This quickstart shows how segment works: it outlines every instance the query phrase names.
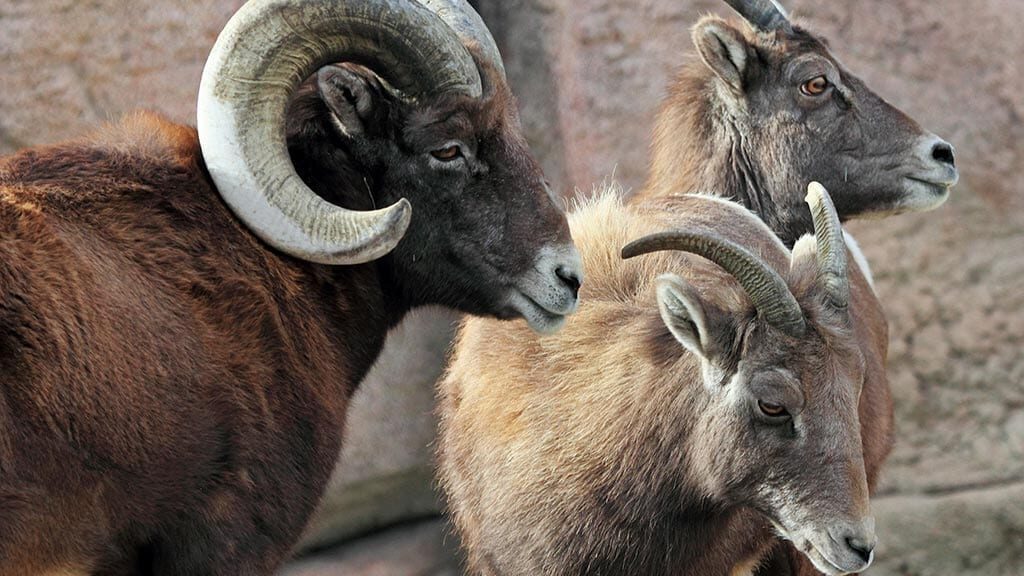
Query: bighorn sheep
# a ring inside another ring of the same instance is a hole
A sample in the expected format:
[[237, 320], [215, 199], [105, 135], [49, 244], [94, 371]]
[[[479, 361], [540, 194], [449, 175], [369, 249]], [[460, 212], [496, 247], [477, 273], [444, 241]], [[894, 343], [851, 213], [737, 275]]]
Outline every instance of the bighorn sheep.
[[692, 37], [701, 59], [684, 66], [671, 86], [656, 120], [649, 177], [636, 199], [699, 191], [730, 197], [754, 211], [789, 245], [811, 228], [810, 215], [802, 201], [802, 191], [808, 182], [819, 181], [829, 189], [842, 219], [933, 208], [944, 202], [958, 178], [952, 147], [879, 97], [836, 60], [823, 39], [791, 21], [773, 0], [726, 0], [746, 21], [738, 25], [714, 16], [703, 17], [694, 27]]
[[[671, 86], [656, 121], [648, 182], [632, 202], [640, 204], [651, 198], [698, 191], [733, 198], [759, 215], [789, 247], [811, 228], [810, 214], [803, 204], [801, 191], [809, 181], [821, 181], [832, 193], [841, 219], [934, 208], [944, 202], [959, 176], [951, 146], [881, 99], [833, 56], [825, 40], [790, 20], [783, 9], [773, 0], [725, 0], [745, 21], [735, 24], [714, 16], [702, 18], [691, 33], [699, 58], [684, 66]], [[869, 486], [873, 489], [891, 445], [892, 419], [879, 413], [863, 431]], [[890, 395], [887, 380], [883, 374], [867, 382], [861, 402], [865, 407], [889, 405]], [[771, 572], [812, 572], [801, 555], [773, 554]], [[871, 279], [865, 260], [859, 260], [864, 273]]]
[[501, 318], [524, 317], [536, 330], [554, 331], [575, 308], [582, 270], [564, 218], [521, 134], [514, 103], [488, 32], [463, 0], [251, 0], [236, 14], [219, 38], [203, 73], [197, 131], [142, 112], [79, 141], [27, 150], [0, 160], [0, 556], [0, 574], [270, 574], [299, 536], [333, 467], [348, 399], [381, 348], [386, 331], [413, 307], [434, 303]]
[[440, 468], [454, 520], [466, 546], [470, 573], [485, 575], [748, 575], [773, 543], [773, 529], [795, 543], [827, 575], [862, 570], [870, 563], [875, 542], [860, 429], [891, 406], [857, 406], [861, 388], [878, 373], [888, 342], [879, 302], [856, 264], [849, 265], [839, 219], [824, 188], [813, 184], [808, 195], [817, 237], [807, 236], [790, 252], [766, 225], [738, 204], [706, 196], [675, 196], [624, 209], [613, 195], [598, 196], [570, 215], [570, 226], [589, 272], [579, 311], [559, 334], [539, 339], [524, 329], [483, 319], [467, 319], [442, 390]]

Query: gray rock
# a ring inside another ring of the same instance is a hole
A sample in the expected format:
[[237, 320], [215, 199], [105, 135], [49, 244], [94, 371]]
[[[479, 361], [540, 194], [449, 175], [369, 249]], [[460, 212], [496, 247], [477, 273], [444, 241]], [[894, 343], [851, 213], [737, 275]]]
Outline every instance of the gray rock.
[[880, 543], [876, 553], [876, 562], [866, 575], [871, 576], [1018, 576], [1024, 573], [1024, 483], [978, 490], [970, 490], [935, 496], [900, 496], [880, 498], [873, 505], [878, 522]]
[[298, 559], [280, 573], [283, 576], [456, 576], [460, 573], [452, 539], [446, 537], [446, 527], [441, 520], [432, 520], [401, 527], [378, 534], [353, 540], [336, 548]]

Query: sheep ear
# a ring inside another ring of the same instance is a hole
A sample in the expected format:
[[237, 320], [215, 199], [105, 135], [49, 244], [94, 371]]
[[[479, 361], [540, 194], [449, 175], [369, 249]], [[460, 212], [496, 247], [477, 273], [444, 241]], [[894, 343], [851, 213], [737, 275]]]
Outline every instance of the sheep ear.
[[747, 70], [749, 45], [741, 32], [721, 19], [707, 18], [697, 23], [693, 30], [692, 39], [703, 61], [715, 74], [735, 90], [739, 91], [743, 89], [745, 75]]
[[662, 320], [676, 339], [687, 349], [705, 360], [712, 361], [715, 354], [714, 337], [711, 331], [712, 327], [708, 320], [708, 309], [694, 289], [681, 278], [673, 274], [667, 274], [658, 278], [656, 282], [657, 300]]
[[366, 131], [367, 123], [374, 111], [375, 101], [379, 94], [372, 79], [365, 76], [354, 69], [341, 66], [331, 65], [320, 69], [317, 74], [317, 86], [321, 97], [336, 119], [338, 128], [347, 136], [363, 135]]

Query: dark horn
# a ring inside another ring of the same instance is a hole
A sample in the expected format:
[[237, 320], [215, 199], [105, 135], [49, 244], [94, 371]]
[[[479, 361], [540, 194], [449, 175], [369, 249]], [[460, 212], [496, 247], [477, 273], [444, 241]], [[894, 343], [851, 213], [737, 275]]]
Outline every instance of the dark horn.
[[791, 30], [791, 25], [786, 12], [775, 0], [725, 0], [726, 3], [751, 24], [760, 30], [767, 31], [782, 30], [787, 31]]
[[505, 79], [505, 72], [502, 58], [492, 35], [480, 16], [466, 0], [419, 0], [419, 2], [435, 13], [455, 31], [464, 44], [476, 44], [480, 49], [482, 55]]
[[759, 314], [770, 324], [788, 334], [795, 336], [803, 335], [805, 328], [805, 320], [799, 305], [781, 276], [746, 249], [728, 240], [714, 236], [688, 233], [679, 231], [670, 231], [650, 235], [632, 242], [622, 249], [622, 257], [626, 259], [657, 251], [679, 250], [696, 254], [714, 262], [732, 275], [748, 294]]
[[817, 242], [818, 276], [820, 285], [824, 291], [830, 304], [839, 309], [844, 309], [848, 307], [850, 296], [846, 244], [838, 215], [828, 192], [819, 182], [812, 182], [808, 188], [808, 193], [805, 199], [810, 207]]

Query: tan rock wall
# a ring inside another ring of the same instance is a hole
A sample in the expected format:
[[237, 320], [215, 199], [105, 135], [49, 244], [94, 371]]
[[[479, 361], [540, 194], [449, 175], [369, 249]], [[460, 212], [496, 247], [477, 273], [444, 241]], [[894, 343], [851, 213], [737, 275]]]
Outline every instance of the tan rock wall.
[[195, 98], [203, 62], [217, 34], [232, 13], [242, 4], [241, 0], [167, 0], [151, 2], [116, 0], [1, 0], [0, 13], [0, 152], [10, 152], [17, 147], [71, 137], [88, 127], [136, 108], [155, 108], [181, 121], [194, 122]]
[[[876, 506], [882, 543], [873, 574], [1024, 575], [1024, 279], [1024, 174], [1018, 170], [1024, 150], [1024, 93], [1019, 88], [1024, 66], [1024, 3], [1014, 0], [859, 0], [855, 2], [786, 0], [792, 11], [830, 38], [838, 55], [882, 94], [955, 145], [964, 177], [947, 205], [935, 212], [852, 225], [871, 262], [893, 327], [890, 370], [900, 430]], [[690, 55], [689, 28], [702, 12], [726, 12], [717, 0], [479, 0], [503, 51], [512, 84], [520, 97], [526, 129], [553, 182], [564, 190], [587, 190], [611, 174], [634, 189], [643, 184], [652, 116], [674, 67]], [[157, 0], [149, 3], [114, 0], [0, 0], [0, 152], [72, 136], [89, 126], [135, 107], [154, 108], [191, 123], [201, 65], [216, 34], [241, 0]], [[426, 395], [417, 402], [396, 402], [412, 414], [414, 424], [403, 429], [394, 425], [407, 415], [377, 406], [386, 417], [353, 418], [403, 438], [403, 446], [425, 446], [403, 452], [409, 469], [422, 469], [430, 434]], [[390, 385], [423, 386], [425, 382], [387, 372]], [[372, 442], [373, 430], [353, 433]], [[434, 325], [443, 333], [446, 319], [438, 318]]]

